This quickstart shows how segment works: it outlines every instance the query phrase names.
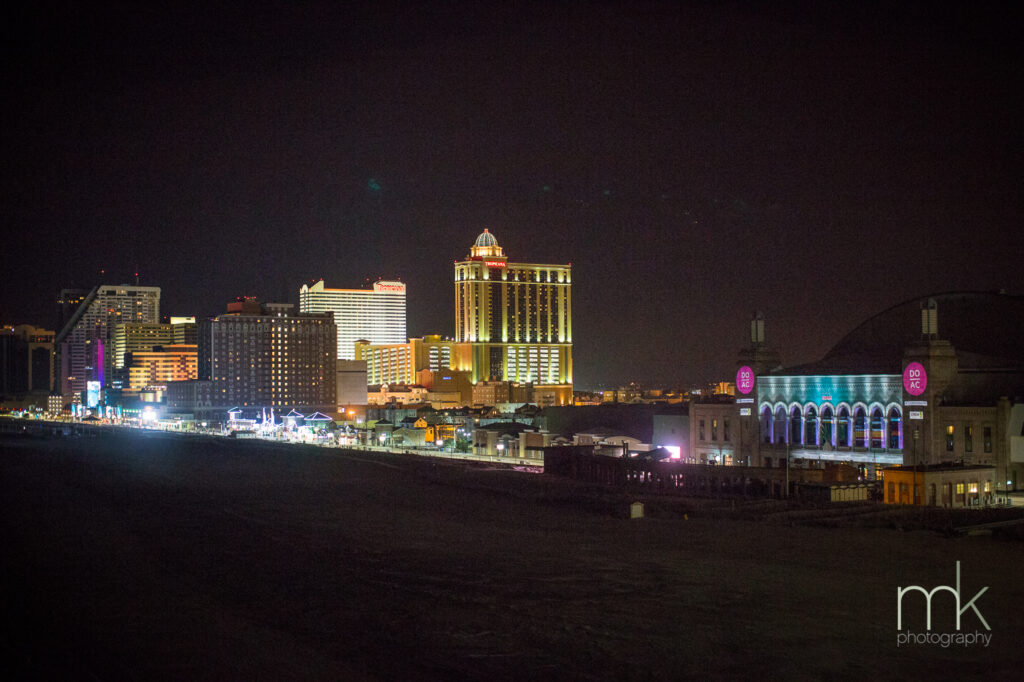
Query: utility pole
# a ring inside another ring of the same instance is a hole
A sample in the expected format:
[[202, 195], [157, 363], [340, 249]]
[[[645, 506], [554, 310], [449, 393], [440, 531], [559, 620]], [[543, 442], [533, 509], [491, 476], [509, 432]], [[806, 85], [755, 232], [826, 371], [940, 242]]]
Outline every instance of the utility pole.
[[786, 470], [785, 479], [785, 496], [788, 500], [789, 494], [789, 476], [790, 454], [790, 444], [791, 432], [786, 440], [786, 451], [785, 472]]
[[912, 498], [912, 504], [916, 504], [917, 474], [917, 454], [916, 456], [917, 443], [919, 436], [919, 429], [915, 427], [913, 434], [913, 475]]

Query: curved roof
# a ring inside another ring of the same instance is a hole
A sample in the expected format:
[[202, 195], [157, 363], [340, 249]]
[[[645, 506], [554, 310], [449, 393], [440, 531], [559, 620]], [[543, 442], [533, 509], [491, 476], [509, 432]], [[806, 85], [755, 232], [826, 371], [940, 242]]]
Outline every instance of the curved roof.
[[498, 243], [495, 237], [485, 228], [483, 232], [477, 237], [474, 245], [477, 247], [482, 247], [497, 246]]
[[886, 309], [861, 323], [838, 342], [818, 362], [784, 369], [779, 373], [829, 374], [875, 372], [882, 373], [900, 373], [904, 349], [921, 343], [921, 305], [931, 299], [936, 300], [938, 315], [938, 338], [950, 342], [956, 351], [960, 367], [970, 369], [1005, 368], [1024, 368], [1024, 296], [990, 292], [948, 292], [913, 298]]

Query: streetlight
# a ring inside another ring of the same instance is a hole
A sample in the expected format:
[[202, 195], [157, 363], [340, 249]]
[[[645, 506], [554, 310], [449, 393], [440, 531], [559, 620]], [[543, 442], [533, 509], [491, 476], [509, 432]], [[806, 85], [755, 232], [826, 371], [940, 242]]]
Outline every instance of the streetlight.
[[505, 447], [504, 443], [499, 441], [496, 446], [497, 451], [499, 457], [503, 456], [503, 451]]

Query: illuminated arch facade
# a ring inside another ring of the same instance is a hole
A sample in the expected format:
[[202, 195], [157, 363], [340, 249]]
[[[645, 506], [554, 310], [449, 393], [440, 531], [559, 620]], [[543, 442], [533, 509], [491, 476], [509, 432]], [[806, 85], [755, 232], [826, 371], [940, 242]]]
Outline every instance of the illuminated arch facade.
[[757, 376], [757, 410], [762, 451], [787, 447], [795, 458], [862, 461], [883, 464], [899, 463], [902, 459], [904, 426], [901, 375], [872, 374], [868, 375], [795, 376]]

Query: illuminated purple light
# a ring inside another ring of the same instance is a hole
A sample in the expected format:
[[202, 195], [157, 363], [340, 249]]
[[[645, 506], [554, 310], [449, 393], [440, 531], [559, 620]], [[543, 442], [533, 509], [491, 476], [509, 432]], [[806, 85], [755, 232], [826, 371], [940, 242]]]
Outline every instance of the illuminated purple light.
[[911, 396], [919, 396], [925, 392], [927, 385], [927, 374], [925, 369], [921, 363], [915, 361], [908, 364], [904, 370], [903, 375], [903, 387]]
[[741, 366], [737, 372], [736, 379], [736, 387], [739, 392], [744, 395], [748, 394], [753, 390], [754, 384], [754, 371], [748, 366]]

